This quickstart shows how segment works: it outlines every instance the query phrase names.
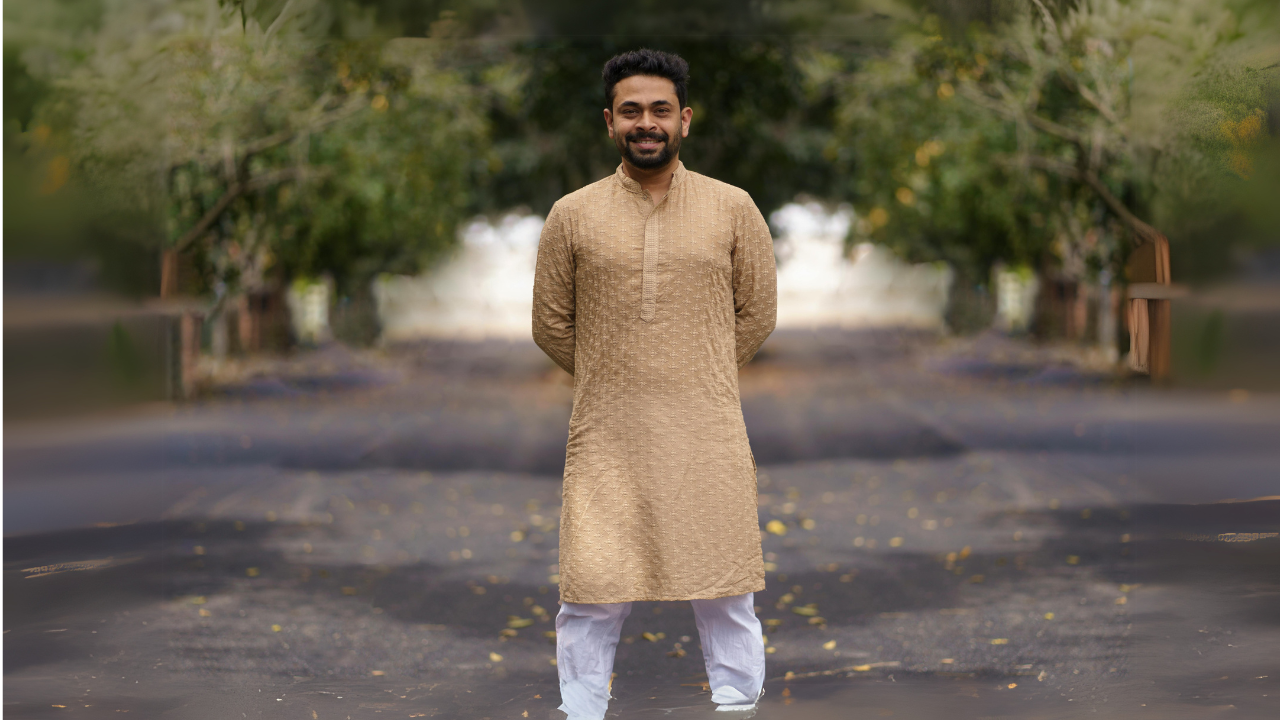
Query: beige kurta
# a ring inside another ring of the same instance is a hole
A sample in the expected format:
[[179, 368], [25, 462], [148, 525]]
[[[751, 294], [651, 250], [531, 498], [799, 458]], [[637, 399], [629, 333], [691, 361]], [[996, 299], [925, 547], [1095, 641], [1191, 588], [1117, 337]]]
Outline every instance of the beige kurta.
[[776, 312], [776, 270], [769, 227], [745, 191], [677, 166], [668, 195], [655, 205], [639, 184], [621, 171], [560, 199], [549, 214], [540, 239], [533, 301], [533, 337], [540, 347], [574, 378], [574, 400], [567, 447], [561, 520], [559, 566], [561, 599], [568, 602], [595, 603], [719, 598], [765, 589], [756, 501], [756, 474], [742, 416], [737, 375], [774, 328]]

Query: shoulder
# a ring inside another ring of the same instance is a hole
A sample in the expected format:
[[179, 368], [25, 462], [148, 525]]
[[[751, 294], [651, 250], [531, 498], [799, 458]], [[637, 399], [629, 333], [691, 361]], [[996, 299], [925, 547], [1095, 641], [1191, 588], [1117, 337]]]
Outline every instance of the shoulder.
[[602, 197], [610, 192], [610, 185], [616, 182], [612, 175], [587, 185], [560, 198], [553, 206], [551, 212], [552, 214], [563, 213], [573, 214], [594, 206]]
[[686, 180], [696, 192], [718, 199], [736, 210], [754, 210], [758, 211], [753, 200], [746, 191], [730, 184], [693, 171], [687, 171], [688, 175]]

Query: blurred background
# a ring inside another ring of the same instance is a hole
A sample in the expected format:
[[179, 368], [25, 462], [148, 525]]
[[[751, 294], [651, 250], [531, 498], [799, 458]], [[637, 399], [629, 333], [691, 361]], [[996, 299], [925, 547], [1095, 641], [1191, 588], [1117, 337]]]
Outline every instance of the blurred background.
[[[774, 703], [812, 696], [811, 718], [849, 707], [832, 678], [862, 678], [866, 706], [931, 717], [959, 692], [990, 714], [1018, 708], [1017, 684], [1052, 716], [1062, 699], [1102, 706], [1141, 685], [1170, 718], [1224, 698], [1250, 712], [1280, 694], [1261, 644], [1229, 671], [1183, 667], [1177, 649], [1235, 631], [1204, 617], [1247, 617], [1251, 636], [1276, 639], [1276, 614], [1229, 604], [1277, 592], [1280, 297], [1280, 10], [1272, 0], [653, 0], [617, 5], [549, 0], [29, 0], [4, 3], [5, 712], [35, 717], [64, 706], [224, 718], [225, 688], [267, 682], [282, 699], [234, 699], [242, 711], [373, 712], [375, 695], [406, 710], [480, 717], [517, 698], [556, 694], [543, 626], [555, 612], [557, 492], [573, 382], [533, 347], [529, 331], [533, 269], [541, 221], [556, 199], [613, 172], [619, 158], [601, 123], [603, 62], [637, 46], [677, 52], [689, 61], [693, 129], [680, 157], [688, 168], [746, 189], [772, 226], [779, 269], [779, 329], [742, 375], [744, 412], [761, 472], [761, 522], [769, 571]], [[701, 692], [691, 617], [656, 607], [618, 653], [665, 691], [631, 686], [622, 708], [675, 711], [654, 698]], [[107, 648], [125, 658], [107, 704], [71, 702], [72, 677], [97, 674]], [[1129, 589], [1152, 587], [1147, 634], [1166, 644], [1130, 641]], [[502, 688], [491, 697], [464, 699], [482, 681]], [[910, 708], [894, 687], [915, 682]]]

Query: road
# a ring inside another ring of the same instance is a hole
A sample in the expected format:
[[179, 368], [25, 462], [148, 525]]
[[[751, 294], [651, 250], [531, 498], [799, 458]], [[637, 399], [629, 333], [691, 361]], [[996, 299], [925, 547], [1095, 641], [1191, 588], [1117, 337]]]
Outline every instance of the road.
[[[162, 718], [555, 718], [554, 618], [559, 481], [572, 384], [530, 344], [459, 341], [360, 353], [333, 347], [265, 366], [197, 404], [149, 407], [104, 418], [5, 427], [5, 714], [14, 718], [136, 716]], [[741, 376], [744, 412], [758, 465], [768, 589], [756, 596], [769, 647], [769, 678], [758, 718], [938, 717], [1275, 717], [1280, 698], [1280, 416], [1280, 397], [1157, 389], [1083, 370], [1056, 351], [1001, 338], [943, 339], [913, 332], [778, 332]], [[712, 717], [688, 603], [639, 603], [623, 629], [611, 712], [623, 717]]]

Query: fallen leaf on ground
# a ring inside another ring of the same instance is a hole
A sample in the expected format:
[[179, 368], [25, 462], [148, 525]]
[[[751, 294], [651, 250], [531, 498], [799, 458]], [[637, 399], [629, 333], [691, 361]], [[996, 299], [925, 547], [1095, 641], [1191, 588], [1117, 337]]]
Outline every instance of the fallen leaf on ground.
[[807, 604], [809, 605], [793, 607], [790, 610], [795, 614], [807, 617], [816, 616], [818, 612], [816, 604]]
[[833, 650], [837, 644], [835, 640], [830, 640], [822, 645], [823, 649], [828, 650]]
[[1005, 638], [994, 638], [990, 640], [990, 644], [995, 645], [1005, 645], [1009, 643], [1009, 640]]
[[534, 624], [534, 620], [530, 618], [521, 618], [517, 616], [508, 616], [508, 627], [518, 629], [528, 627]]
[[642, 632], [642, 637], [650, 642], [654, 642], [658, 639], [656, 635], [648, 631]]
[[372, 672], [371, 670], [371, 675], [376, 676], [381, 676], [385, 675], [385, 671], [379, 670], [373, 670]]
[[766, 531], [775, 535], [782, 536], [786, 534], [787, 530], [785, 524], [778, 520], [775, 519], [768, 522], [765, 527]]
[[500, 662], [503, 660], [503, 656], [495, 652], [490, 652], [489, 657], [490, 661], [495, 662]]

